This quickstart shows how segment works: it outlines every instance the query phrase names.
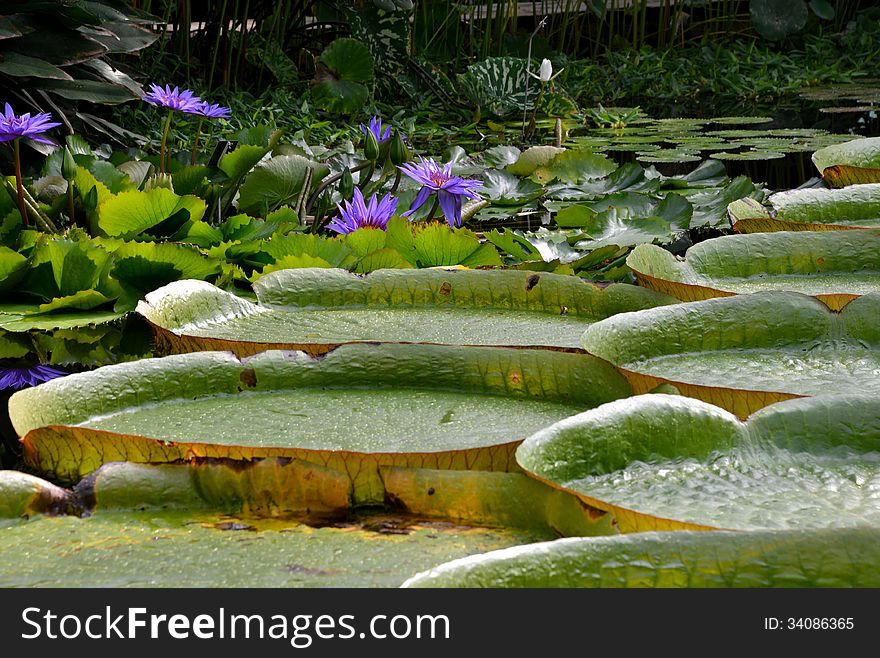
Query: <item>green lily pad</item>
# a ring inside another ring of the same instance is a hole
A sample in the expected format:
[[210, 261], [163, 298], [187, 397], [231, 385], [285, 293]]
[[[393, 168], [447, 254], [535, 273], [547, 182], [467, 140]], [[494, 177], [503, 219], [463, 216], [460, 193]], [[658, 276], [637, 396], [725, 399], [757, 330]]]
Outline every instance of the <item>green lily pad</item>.
[[728, 412], [704, 402], [675, 395], [646, 395], [617, 401], [560, 422], [529, 437], [517, 450], [517, 462], [528, 472], [546, 482], [575, 493], [586, 503], [614, 514], [619, 528], [625, 532], [676, 528], [783, 529], [869, 526], [880, 529], [880, 493], [874, 483], [880, 481], [880, 397], [866, 393], [789, 400], [767, 407], [742, 422]]
[[778, 151], [764, 150], [749, 150], [751, 151], [734, 152], [736, 153], [724, 151], [710, 154], [710, 157], [715, 159], [733, 161], [764, 161], [784, 158], [785, 154]]
[[415, 575], [402, 585], [408, 588], [441, 587], [566, 587], [570, 588], [765, 587], [880, 587], [880, 530], [872, 528], [731, 532], [653, 532], [605, 538], [572, 538], [515, 547], [459, 559]]
[[630, 393], [629, 384], [607, 363], [588, 355], [540, 350], [509, 350], [422, 345], [359, 345], [345, 345], [316, 360], [300, 352], [269, 351], [242, 361], [227, 352], [202, 352], [120, 364], [70, 376], [16, 393], [10, 400], [10, 417], [25, 446], [25, 458], [32, 466], [64, 482], [76, 481], [109, 461], [162, 463], [201, 457], [244, 459], [279, 457], [300, 459], [346, 473], [352, 482], [355, 503], [381, 503], [384, 491], [378, 469], [383, 466], [499, 470], [511, 468], [514, 445], [532, 430], [581, 410]]
[[840, 189], [813, 188], [780, 192], [769, 197], [769, 201], [776, 212], [775, 216], [777, 220], [793, 223], [824, 224], [843, 226], [880, 228], [880, 184], [852, 186]]
[[704, 241], [689, 248], [684, 261], [677, 259], [668, 251], [653, 245], [638, 245], [628, 257], [626, 262], [634, 272], [640, 284], [685, 301], [694, 301], [728, 295], [770, 290], [788, 290], [816, 296], [833, 310], [839, 310], [853, 299], [863, 294], [880, 291], [880, 231], [832, 231], [828, 232], [783, 232], [728, 236]]
[[[518, 530], [464, 527], [391, 515], [360, 517], [331, 526], [318, 528], [290, 521], [254, 519], [201, 512], [169, 512], [158, 514], [151, 512], [96, 513], [86, 518], [41, 516], [27, 521], [4, 522], [0, 550], [0, 586], [39, 587], [396, 587], [415, 571], [452, 559], [514, 545], [550, 539], [549, 534]], [[21, 547], [29, 547], [24, 558]]]
[[268, 348], [301, 349], [317, 355], [343, 343], [369, 341], [576, 348], [587, 324], [625, 310], [635, 310], [672, 302], [669, 297], [620, 283], [600, 289], [576, 277], [515, 271], [439, 270], [379, 270], [362, 277], [339, 269], [280, 270], [262, 278], [254, 286], [258, 303], [249, 302], [203, 282], [181, 281], [152, 292], [139, 306], [139, 311], [155, 328], [158, 353], [228, 348], [242, 357]]
[[856, 138], [846, 142], [832, 145], [819, 149], [813, 154], [812, 159], [819, 172], [823, 173], [825, 169], [834, 165], [846, 165], [863, 168], [880, 168], [880, 136], [870, 138]]
[[311, 87], [312, 100], [319, 108], [329, 111], [350, 114], [362, 107], [369, 97], [368, 85], [372, 83], [374, 76], [374, 63], [372, 55], [367, 47], [357, 39], [339, 38], [327, 46], [318, 59], [314, 83]]
[[743, 417], [767, 404], [792, 397], [845, 392], [853, 390], [880, 393], [880, 331], [876, 319], [880, 313], [880, 293], [870, 293], [852, 301], [838, 313], [812, 297], [790, 292], [763, 292], [688, 303], [614, 316], [586, 328], [581, 345], [589, 352], [613, 362], [627, 374], [636, 392], [646, 392], [663, 383], [672, 384], [685, 394], [716, 404]]

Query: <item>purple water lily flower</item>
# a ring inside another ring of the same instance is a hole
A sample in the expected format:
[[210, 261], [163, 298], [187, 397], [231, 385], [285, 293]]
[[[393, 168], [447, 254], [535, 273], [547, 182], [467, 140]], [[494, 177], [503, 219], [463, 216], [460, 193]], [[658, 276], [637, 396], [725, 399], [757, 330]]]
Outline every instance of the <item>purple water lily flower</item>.
[[67, 372], [47, 365], [38, 364], [33, 366], [25, 367], [0, 367], [0, 389], [12, 388], [18, 390], [22, 389], [28, 386], [35, 386], [39, 384], [68, 374]]
[[382, 122], [381, 118], [375, 116], [370, 119], [368, 127], [361, 123], [360, 125], [360, 129], [366, 136], [367, 132], [372, 132], [376, 139], [377, 143], [379, 143], [390, 138], [391, 134], [391, 130], [390, 126], [386, 126], [383, 134], [382, 126]]
[[390, 192], [381, 201], [377, 200], [377, 194], [373, 195], [367, 205], [361, 191], [355, 187], [353, 199], [337, 204], [341, 216], [333, 219], [326, 227], [331, 230], [341, 234], [351, 233], [360, 228], [369, 227], [385, 230], [388, 221], [395, 214], [398, 199], [391, 197]]
[[420, 157], [421, 163], [409, 162], [402, 165], [398, 168], [412, 178], [423, 185], [410, 208], [403, 216], [408, 216], [421, 207], [433, 192], [437, 192], [438, 203], [447, 221], [452, 228], [461, 225], [462, 197], [477, 199], [476, 190], [483, 186], [481, 181], [466, 179], [452, 175], [452, 163], [448, 163], [441, 168], [433, 159]]
[[231, 114], [231, 108], [221, 106], [218, 104], [210, 104], [206, 101], [201, 101], [192, 113], [207, 118], [228, 118]]
[[151, 92], [147, 93], [143, 98], [147, 102], [170, 109], [192, 114], [197, 114], [199, 108], [202, 103], [201, 99], [188, 89], [181, 91], [176, 87], [172, 90], [168, 84], [164, 89], [160, 86], [155, 84], [150, 84]]
[[9, 103], [5, 103], [5, 112], [0, 115], [0, 143], [24, 137], [29, 138], [37, 142], [53, 146], [57, 144], [42, 136], [43, 133], [62, 124], [55, 122], [51, 122], [51, 113], [39, 113], [32, 117], [29, 112], [19, 116], [14, 114]]

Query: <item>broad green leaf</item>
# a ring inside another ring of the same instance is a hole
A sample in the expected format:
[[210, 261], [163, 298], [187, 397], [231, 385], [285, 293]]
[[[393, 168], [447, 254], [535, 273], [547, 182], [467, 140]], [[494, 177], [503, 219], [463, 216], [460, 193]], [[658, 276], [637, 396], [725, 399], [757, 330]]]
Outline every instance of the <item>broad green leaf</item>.
[[0, 246], [0, 293], [6, 293], [13, 289], [21, 279], [24, 276], [28, 261], [26, 257], [15, 251], [4, 246]]
[[220, 273], [220, 265], [218, 260], [204, 256], [197, 248], [173, 243], [149, 243], [129, 242], [114, 251], [115, 263], [111, 272], [112, 276], [141, 292], [145, 293], [177, 280], [184, 279], [205, 279]]
[[545, 165], [558, 155], [566, 151], [564, 149], [551, 146], [534, 146], [521, 153], [515, 163], [508, 165], [505, 169], [510, 173], [519, 177], [527, 177], [531, 175], [540, 167]]
[[359, 256], [363, 256], [385, 247], [386, 237], [385, 231], [379, 228], [365, 227], [343, 236], [343, 240], [347, 246]]
[[785, 191], [770, 195], [769, 200], [776, 212], [774, 219], [793, 224], [825, 224], [849, 227], [871, 227], [880, 228], [880, 183], [876, 184], [856, 185], [840, 189], [827, 189], [817, 188]]
[[839, 310], [858, 295], [880, 291], [880, 231], [795, 232], [759, 233], [706, 240], [688, 249], [685, 262], [675, 258], [670, 252], [653, 245], [640, 245], [627, 257], [627, 263], [634, 272], [640, 284], [686, 301], [768, 290], [788, 290], [816, 296], [833, 310]]
[[[0, 359], [12, 359], [24, 357], [32, 351], [33, 345], [27, 334], [10, 332], [0, 330]], [[0, 319], [6, 317], [0, 315]]]
[[39, 305], [19, 305], [14, 309], [10, 309], [8, 305], [0, 306], [0, 329], [12, 332], [47, 331], [93, 326], [115, 321], [121, 318], [125, 314], [110, 310], [73, 311], [69, 309], [62, 313], [39, 313]]
[[880, 293], [871, 293], [855, 299], [837, 313], [818, 300], [798, 293], [773, 291], [733, 296], [646, 310], [636, 314], [615, 316], [589, 326], [581, 339], [583, 349], [609, 360], [627, 373], [637, 392], [646, 392], [663, 383], [671, 383], [683, 393], [713, 403], [744, 416], [772, 402], [793, 397], [845, 392], [853, 390], [880, 392], [880, 329], [875, 321], [880, 309]]
[[575, 243], [578, 249], [594, 249], [614, 244], [621, 247], [657, 241], [667, 241], [689, 227], [693, 209], [690, 203], [683, 197], [677, 194], [669, 194], [658, 202], [645, 195], [634, 193], [618, 193], [607, 196], [600, 201], [585, 204], [586, 209], [596, 212], [591, 218], [587, 213], [582, 213], [583, 231], [589, 238]]
[[[115, 587], [396, 587], [414, 572], [445, 561], [510, 546], [551, 539], [546, 533], [499, 529], [457, 527], [445, 522], [415, 522], [399, 515], [359, 516], [338, 521], [337, 527], [313, 527], [290, 520], [257, 519], [250, 515], [238, 517], [200, 512], [167, 511], [163, 512], [98, 512], [86, 518], [45, 516], [27, 521], [5, 522], [0, 545], [0, 586]], [[21, 558], [21, 547], [28, 546], [28, 559]]]
[[356, 259], [355, 253], [342, 241], [312, 234], [292, 233], [284, 236], [276, 236], [262, 243], [261, 251], [274, 263], [288, 256], [307, 256], [319, 258], [327, 262], [332, 267], [343, 267], [353, 263]]
[[528, 472], [560, 488], [575, 492], [584, 502], [614, 514], [623, 532], [680, 528], [779, 529], [867, 526], [879, 527], [880, 513], [872, 487], [862, 485], [880, 476], [875, 456], [880, 445], [880, 426], [876, 421], [880, 405], [876, 394], [849, 394], [791, 400], [766, 407], [743, 423], [726, 411], [701, 401], [674, 395], [646, 395], [615, 401], [543, 429], [526, 440], [517, 451], [517, 462]]
[[73, 309], [83, 311], [88, 311], [105, 305], [112, 301], [116, 297], [109, 297], [102, 293], [96, 290], [88, 289], [90, 290], [80, 290], [72, 294], [55, 297], [45, 304], [38, 305], [38, 313], [49, 313], [53, 311]]
[[414, 266], [425, 267], [461, 265], [472, 267], [502, 264], [499, 256], [493, 245], [479, 242], [475, 235], [466, 229], [451, 229], [448, 225], [440, 223], [431, 223], [423, 225], [413, 225]]
[[490, 148], [483, 152], [484, 161], [487, 166], [499, 169], [504, 168], [517, 162], [521, 152], [517, 147], [507, 145], [505, 146], [497, 146]]
[[116, 104], [127, 102], [140, 97], [131, 90], [121, 86], [95, 80], [70, 80], [46, 79], [41, 81], [41, 87], [50, 92], [67, 99], [85, 101], [93, 103]]
[[877, 587], [880, 581], [877, 575], [880, 566], [879, 531], [873, 528], [730, 532], [653, 532], [605, 538], [575, 538], [515, 547], [461, 559], [432, 568], [407, 580], [402, 587], [516, 587], [619, 588], [800, 587]]
[[271, 264], [265, 266], [259, 275], [254, 275], [251, 280], [257, 280], [264, 275], [281, 270], [307, 268], [330, 268], [334, 267], [330, 262], [321, 257], [305, 253], [296, 255], [287, 255]]
[[544, 193], [544, 189], [539, 185], [529, 180], [520, 179], [506, 171], [491, 169], [485, 171], [483, 175], [484, 183], [481, 194], [495, 205], [507, 205], [520, 206], [538, 198]]
[[[241, 362], [228, 352], [203, 352], [125, 363], [59, 379], [15, 394], [10, 401], [10, 417], [19, 435], [24, 437], [26, 459], [34, 467], [62, 481], [73, 482], [111, 460], [160, 463], [196, 457], [246, 459], [273, 457], [298, 458], [346, 473], [353, 483], [355, 504], [382, 503], [384, 493], [378, 469], [383, 466], [488, 470], [509, 470], [515, 445], [528, 433], [578, 411], [630, 394], [628, 385], [608, 363], [587, 355], [541, 350], [506, 350], [425, 345], [344, 345], [316, 360], [300, 352], [269, 351]], [[111, 398], [98, 391], [115, 391]]]
[[330, 171], [326, 166], [309, 160], [301, 156], [292, 155], [290, 156], [277, 156], [258, 166], [246, 177], [240, 189], [238, 205], [242, 212], [259, 214], [264, 216], [281, 205], [293, 203], [303, 192], [303, 186], [309, 169], [313, 170], [313, 186]]
[[42, 59], [6, 50], [0, 56], [0, 73], [15, 77], [32, 77], [48, 79], [73, 80], [71, 76], [63, 70], [49, 63]]
[[529, 94], [528, 99], [525, 94], [526, 68], [526, 59], [511, 57], [490, 57], [469, 66], [466, 72], [458, 76], [458, 92], [467, 96], [472, 103], [480, 108], [497, 116], [505, 116], [517, 113], [521, 115], [524, 107], [531, 109], [537, 94]]
[[855, 138], [844, 143], [831, 145], [817, 150], [812, 154], [812, 161], [822, 175], [826, 169], [835, 165], [847, 165], [862, 168], [880, 168], [880, 137], [872, 137], [870, 138]]
[[[33, 253], [30, 267], [20, 287], [22, 291], [38, 296], [48, 303], [61, 298], [71, 298], [81, 292], [106, 293], [109, 299], [119, 295], [119, 287], [109, 280], [108, 274], [112, 263], [112, 257], [106, 250], [90, 241], [82, 235], [73, 235], [69, 237], [43, 237], [39, 239]], [[91, 308], [94, 306], [81, 306], [71, 305], [75, 308]]]
[[245, 143], [222, 157], [219, 163], [219, 167], [230, 179], [237, 180], [242, 178], [270, 151], [272, 147], [268, 145], [254, 145]]
[[203, 282], [182, 281], [150, 293], [138, 309], [156, 328], [159, 351], [190, 351], [194, 349], [231, 349], [243, 357], [267, 346], [320, 353], [345, 342], [362, 341], [530, 346], [576, 347], [587, 324], [622, 311], [637, 310], [671, 302], [669, 297], [633, 286], [619, 284], [600, 289], [577, 277], [521, 271], [417, 270], [379, 270], [365, 277], [334, 269], [304, 269], [274, 272], [256, 282], [257, 304], [248, 302]]
[[103, 183], [112, 194], [118, 194], [125, 191], [136, 189], [137, 187], [126, 173], [120, 170], [109, 162], [104, 160], [95, 160], [89, 165], [89, 169], [96, 179]]
[[311, 87], [311, 97], [316, 106], [327, 111], [350, 114], [362, 107], [369, 98], [369, 90], [367, 86], [372, 82], [374, 74], [374, 62], [370, 51], [358, 39], [340, 38], [332, 42], [323, 52], [318, 60], [314, 83]]
[[104, 235], [112, 237], [131, 238], [146, 232], [155, 235], [168, 235], [173, 233], [186, 223], [199, 221], [206, 211], [206, 204], [202, 199], [192, 196], [179, 196], [170, 190], [163, 188], [154, 188], [147, 192], [133, 190], [119, 194], [105, 200], [98, 208], [98, 226]]
[[545, 164], [539, 165], [530, 176], [543, 184], [555, 179], [570, 183], [576, 183], [593, 179], [603, 178], [617, 169], [617, 164], [603, 154], [595, 154], [589, 151], [573, 150], [568, 150], [556, 155]]
[[381, 248], [367, 254], [358, 261], [353, 271], [360, 274], [367, 274], [382, 269], [412, 269], [413, 265], [398, 252], [389, 248]]

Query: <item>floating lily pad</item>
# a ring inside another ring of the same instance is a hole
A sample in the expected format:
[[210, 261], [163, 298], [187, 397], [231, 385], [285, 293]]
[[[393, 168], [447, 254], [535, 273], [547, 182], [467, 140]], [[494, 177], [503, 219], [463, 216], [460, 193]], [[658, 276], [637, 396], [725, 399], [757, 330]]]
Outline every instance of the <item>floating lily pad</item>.
[[784, 158], [785, 154], [777, 151], [761, 150], [752, 150], [733, 153], [724, 151], [711, 154], [710, 157], [715, 159], [733, 161], [764, 161]]
[[0, 519], [24, 517], [42, 513], [64, 513], [76, 507], [74, 498], [70, 492], [42, 479], [32, 475], [16, 471], [0, 470]]
[[19, 392], [10, 399], [10, 417], [24, 444], [27, 462], [63, 482], [74, 482], [110, 461], [165, 463], [199, 457], [245, 459], [276, 457], [299, 459], [346, 473], [353, 483], [355, 503], [382, 502], [384, 492], [378, 470], [382, 466], [500, 470], [511, 469], [514, 446], [531, 431], [575, 412], [630, 393], [629, 385], [609, 364], [589, 355], [542, 350], [449, 347], [432, 345], [357, 345], [345, 345], [316, 360], [300, 352], [266, 352], [241, 362], [228, 352], [202, 352], [121, 364], [71, 376]]
[[440, 587], [554, 587], [583, 588], [750, 587], [880, 587], [880, 530], [872, 528], [853, 529], [730, 532], [654, 532], [603, 538], [572, 538], [515, 547], [459, 559], [417, 574], [402, 585], [409, 588]]
[[828, 232], [784, 232], [729, 236], [704, 241], [689, 248], [684, 261], [678, 259], [665, 249], [647, 244], [637, 246], [626, 260], [640, 284], [686, 301], [694, 301], [735, 294], [772, 290], [789, 290], [815, 296], [834, 310], [838, 310], [860, 295], [880, 291], [880, 231], [832, 231]]
[[154, 291], [139, 306], [139, 312], [155, 326], [158, 354], [209, 349], [228, 349], [243, 357], [270, 348], [304, 350], [318, 355], [340, 344], [366, 341], [559, 347], [577, 348], [580, 336], [588, 324], [617, 313], [671, 303], [670, 298], [621, 283], [601, 289], [576, 277], [531, 272], [459, 270], [379, 270], [363, 277], [339, 269], [302, 269], [275, 271], [256, 282], [257, 303], [249, 302], [203, 282], [180, 281]]
[[769, 123], [774, 120], [772, 117], [758, 116], [725, 116], [723, 117], [714, 117], [709, 120], [710, 123], [722, 125], [745, 125]]
[[529, 473], [550, 484], [575, 492], [585, 503], [614, 513], [621, 531], [716, 528], [729, 529], [784, 529], [871, 526], [880, 529], [880, 424], [880, 396], [865, 393], [790, 400], [764, 408], [743, 423], [726, 411], [701, 401], [674, 395], [646, 395], [617, 401], [559, 422], [529, 437], [517, 450], [517, 462]]
[[[0, 587], [396, 587], [418, 569], [427, 569], [443, 561], [520, 544], [551, 539], [548, 533], [457, 526], [390, 515], [359, 517], [332, 526], [316, 528], [291, 521], [254, 519], [199, 512], [158, 513], [98, 513], [88, 517], [40, 517], [26, 521], [4, 522], [0, 547]], [[27, 557], [22, 556], [22, 547], [27, 547]]]
[[880, 167], [880, 136], [871, 138], [855, 138], [840, 144], [833, 145], [817, 150], [812, 157], [813, 162], [821, 174], [828, 167], [841, 164], [865, 168], [875, 168]]
[[734, 230], [748, 233], [774, 231], [807, 231], [864, 228], [880, 228], [880, 183], [855, 185], [839, 189], [811, 188], [791, 190], [774, 194], [767, 198], [775, 212], [771, 214], [756, 208], [737, 207], [734, 212], [728, 211], [734, 221]]
[[616, 364], [628, 376], [636, 392], [648, 392], [663, 383], [674, 385], [684, 394], [711, 402], [743, 417], [767, 404], [792, 397], [845, 392], [855, 390], [880, 394], [880, 310], [880, 294], [872, 293], [853, 300], [837, 314], [815, 298], [792, 292], [763, 292], [725, 297], [618, 315], [588, 327], [581, 341], [584, 349]]

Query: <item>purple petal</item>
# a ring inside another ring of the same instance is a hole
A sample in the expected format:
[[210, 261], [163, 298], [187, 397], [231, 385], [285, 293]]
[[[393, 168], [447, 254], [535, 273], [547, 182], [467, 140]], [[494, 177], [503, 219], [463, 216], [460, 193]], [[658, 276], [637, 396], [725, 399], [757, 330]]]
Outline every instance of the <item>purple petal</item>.
[[429, 187], [425, 186], [420, 189], [420, 190], [408, 211], [402, 214], [404, 216], [408, 216], [416, 211], [426, 202], [432, 191]]
[[[460, 220], [460, 197], [441, 189], [438, 193], [439, 204], [447, 221], [451, 227], [456, 227]], [[459, 203], [455, 204], [457, 199], [459, 199]], [[458, 213], [455, 212], [458, 208]]]

